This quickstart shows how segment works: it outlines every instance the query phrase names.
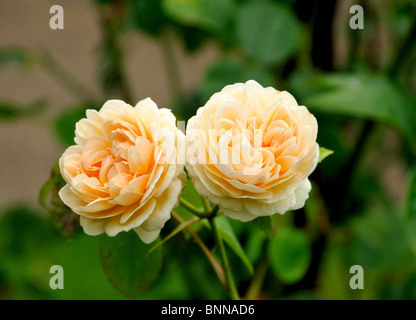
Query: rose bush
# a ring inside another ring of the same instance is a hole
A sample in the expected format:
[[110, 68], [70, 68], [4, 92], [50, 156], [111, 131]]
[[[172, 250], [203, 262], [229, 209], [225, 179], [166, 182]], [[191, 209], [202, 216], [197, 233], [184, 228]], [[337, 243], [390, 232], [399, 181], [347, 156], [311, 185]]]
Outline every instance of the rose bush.
[[219, 206], [225, 215], [243, 221], [250, 221], [259, 216], [268, 216], [277, 213], [283, 214], [288, 211], [303, 207], [311, 188], [308, 177], [316, 167], [319, 155], [319, 147], [316, 141], [317, 135], [317, 123], [315, 117], [303, 106], [299, 106], [293, 96], [287, 92], [278, 91], [271, 87], [265, 88], [254, 81], [226, 86], [221, 92], [214, 94], [204, 106], [198, 109], [197, 114], [188, 121], [186, 132], [186, 169], [197, 191]]
[[155, 103], [149, 98], [141, 101], [134, 108], [120, 100], [111, 100], [105, 103], [100, 111], [87, 110], [87, 117], [76, 124], [75, 137], [75, 145], [71, 146], [64, 152], [59, 161], [61, 173], [67, 184], [60, 190], [59, 194], [64, 203], [80, 216], [80, 224], [88, 235], [97, 235], [105, 232], [110, 236], [114, 236], [121, 231], [135, 230], [141, 239], [148, 244], [158, 237], [161, 229], [170, 217], [170, 213], [177, 203], [186, 180], [182, 161], [178, 161], [179, 153], [177, 149], [184, 146], [184, 134], [176, 128], [176, 119], [169, 109], [158, 109]]

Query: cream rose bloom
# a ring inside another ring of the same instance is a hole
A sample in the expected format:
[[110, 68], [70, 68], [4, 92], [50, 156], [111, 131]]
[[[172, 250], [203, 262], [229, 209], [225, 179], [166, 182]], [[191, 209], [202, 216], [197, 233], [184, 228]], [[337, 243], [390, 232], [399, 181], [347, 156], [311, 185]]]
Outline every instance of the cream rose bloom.
[[87, 110], [85, 118], [76, 123], [75, 138], [76, 145], [70, 147], [64, 152], [59, 161], [61, 173], [67, 184], [60, 190], [59, 194], [64, 203], [80, 216], [80, 224], [88, 235], [97, 235], [103, 233], [113, 236], [120, 232], [134, 229], [144, 242], [149, 243], [156, 239], [165, 223], [170, 217], [171, 210], [176, 206], [186, 180], [182, 164], [178, 160], [178, 148], [184, 148], [185, 138], [182, 132], [177, 129], [175, 116], [167, 109], [159, 109], [151, 99], [147, 98], [133, 107], [119, 100], [111, 100], [105, 103], [100, 111]]
[[188, 121], [186, 132], [186, 169], [197, 191], [213, 203], [218, 205], [226, 216], [243, 221], [249, 221], [261, 216], [269, 216], [276, 213], [283, 214], [287, 211], [302, 208], [312, 187], [308, 177], [316, 167], [319, 155], [319, 148], [316, 142], [317, 134], [317, 123], [315, 117], [303, 106], [299, 106], [293, 96], [287, 92], [278, 91], [270, 87], [264, 88], [253, 80], [243, 83], [226, 86], [221, 92], [214, 94], [204, 106], [198, 109], [197, 114]]

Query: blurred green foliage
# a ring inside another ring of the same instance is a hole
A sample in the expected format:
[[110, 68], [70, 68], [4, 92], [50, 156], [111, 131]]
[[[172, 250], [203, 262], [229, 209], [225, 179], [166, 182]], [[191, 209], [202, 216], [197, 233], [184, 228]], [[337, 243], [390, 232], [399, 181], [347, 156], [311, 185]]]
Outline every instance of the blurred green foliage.
[[141, 241], [135, 232], [132, 231], [127, 233], [123, 233], [118, 237], [112, 237], [102, 236], [100, 243], [99, 253], [102, 264], [108, 279], [116, 288], [126, 296], [133, 299], [137, 297], [140, 292], [148, 291], [159, 276], [162, 263], [162, 255], [160, 249], [147, 255], [149, 250], [148, 246]]
[[311, 257], [311, 252], [309, 246], [309, 242], [306, 236], [303, 232], [293, 228], [282, 228], [274, 238], [270, 242], [268, 246], [268, 254], [270, 261], [272, 270], [279, 279], [286, 283], [295, 283], [302, 279], [306, 272], [309, 266]]
[[[0, 48], [0, 67], [44, 68], [69, 91], [79, 98], [79, 103], [58, 116], [51, 125], [52, 132], [65, 147], [73, 143], [75, 123], [84, 116], [86, 108], [98, 108], [108, 98], [120, 98], [134, 104], [123, 69], [124, 49], [120, 37], [125, 31], [143, 33], [170, 48], [172, 37], [166, 36], [172, 33], [190, 53], [201, 51], [206, 43], [215, 43], [221, 52], [190, 93], [177, 87], [177, 68], [168, 68], [174, 99], [174, 112], [179, 119], [188, 119], [214, 93], [226, 85], [253, 79], [263, 85], [289, 91], [317, 117], [319, 125], [318, 144], [336, 152], [318, 166], [312, 176], [313, 188], [305, 208], [280, 216], [244, 223], [221, 217], [218, 223], [225, 242], [233, 273], [241, 295], [253, 299], [416, 299], [416, 47], [416, 1], [361, 1], [365, 15], [365, 30], [352, 30], [348, 28], [349, 12], [335, 11], [341, 1], [325, 0], [95, 0], [101, 20], [102, 39], [97, 67], [100, 72], [101, 96], [95, 97], [46, 54], [30, 52], [24, 48]], [[39, 212], [27, 207], [10, 208], [0, 216], [0, 299], [117, 299], [125, 297], [119, 292], [138, 299], [221, 299], [227, 297], [210, 263], [192, 233], [196, 233], [213, 255], [219, 255], [206, 220], [182, 226], [180, 232], [174, 232], [182, 222], [170, 219], [160, 237], [170, 239], [151, 252], [153, 270], [146, 267], [146, 255], [153, 246], [131, 242], [132, 232], [112, 239], [84, 236], [73, 213], [60, 202], [57, 192], [63, 183], [55, 166], [40, 195], [41, 202], [53, 219], [45, 219]], [[15, 119], [40, 111], [42, 105], [38, 102], [25, 106], [17, 106], [11, 101], [0, 102], [0, 120]], [[49, 267], [55, 264], [63, 265], [65, 273], [65, 290], [49, 289]], [[350, 269], [354, 264], [364, 267], [364, 290], [353, 290], [349, 287]], [[190, 181], [182, 197], [202, 211], [204, 206]], [[390, 166], [404, 167], [409, 174], [391, 179]], [[390, 192], [392, 184], [407, 190], [400, 202]], [[188, 220], [194, 217], [180, 205], [176, 210], [181, 219]], [[333, 27], [338, 18], [346, 22], [342, 32]], [[396, 137], [393, 148], [386, 145], [393, 129]], [[177, 63], [167, 50], [167, 66]], [[388, 40], [384, 46], [373, 48], [384, 36]]]

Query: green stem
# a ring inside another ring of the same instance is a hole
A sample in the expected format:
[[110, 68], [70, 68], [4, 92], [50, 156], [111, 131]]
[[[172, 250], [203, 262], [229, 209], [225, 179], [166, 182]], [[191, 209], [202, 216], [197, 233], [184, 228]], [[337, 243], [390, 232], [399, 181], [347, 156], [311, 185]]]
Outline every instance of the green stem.
[[201, 197], [203, 204], [205, 212], [205, 214], [209, 214], [211, 211], [211, 206], [207, 198], [203, 197]]
[[212, 209], [210, 213], [209, 217], [216, 218], [214, 217], [218, 216], [222, 214], [222, 212], [220, 212], [220, 209], [218, 205], [215, 205]]
[[387, 71], [388, 76], [393, 79], [397, 78], [398, 72], [399, 74], [400, 69], [407, 58], [412, 52], [412, 47], [415, 43], [416, 33], [416, 18], [412, 23], [410, 27], [406, 37], [401, 44], [392, 60], [392, 62]]
[[[226, 285], [225, 280], [225, 275], [224, 271], [219, 264], [211, 252], [206, 246], [204, 243], [194, 230], [188, 225], [186, 228], [187, 230], [194, 239], [195, 241], [199, 246], [210, 262], [219, 279], [223, 286], [225, 286]], [[180, 216], [179, 214], [174, 211], [170, 212], [174, 218], [180, 223], [184, 223], [184, 221]]]
[[215, 218], [208, 219], [214, 235], [215, 240], [220, 252], [220, 257], [223, 269], [225, 273], [225, 277], [227, 285], [227, 290], [230, 296], [234, 300], [240, 300], [240, 297], [236, 288], [231, 271], [231, 268], [229, 264], [225, 249], [225, 247], [220, 234], [219, 229], [215, 221]]
[[204, 218], [204, 212], [201, 211], [196, 207], [184, 199], [182, 198], [180, 198], [180, 202], [181, 206], [182, 206], [186, 209], [200, 218]]
[[161, 40], [162, 52], [166, 67], [172, 101], [176, 102], [180, 99], [181, 95], [181, 83], [180, 74], [176, 60], [174, 56], [173, 44], [169, 30], [166, 30], [162, 35]]
[[101, 60], [100, 65], [103, 88], [106, 93], [111, 95], [118, 94], [122, 96], [123, 100], [131, 104], [135, 102], [134, 101], [125, 72], [123, 64], [124, 55], [120, 45], [119, 39], [123, 29], [122, 26], [124, 14], [125, 4], [123, 0], [119, 0], [108, 3], [110, 4], [99, 6], [99, 10], [101, 19], [102, 41], [101, 46]]
[[361, 159], [362, 155], [365, 150], [365, 145], [368, 138], [374, 127], [374, 122], [367, 120], [364, 124], [361, 132], [358, 139], [353, 152], [347, 163], [344, 167], [343, 171], [341, 174], [341, 178], [337, 181], [345, 181], [345, 188], [348, 189], [352, 174], [357, 165], [358, 161]]
[[[349, 160], [344, 168], [338, 181], [342, 181], [341, 185], [345, 186], [343, 192], [347, 193], [355, 169], [365, 150], [365, 145], [375, 127], [375, 123], [368, 119], [364, 124], [363, 128], [353, 152]], [[387, 76], [392, 80], [396, 80], [400, 70], [408, 55], [411, 50], [411, 48], [414, 44], [414, 39], [416, 36], [416, 18], [410, 27], [406, 37], [396, 52], [388, 69], [386, 72]]]
[[269, 268], [269, 263], [265, 258], [262, 263], [260, 263], [255, 273], [248, 289], [247, 290], [246, 294], [244, 299], [249, 300], [258, 299], [265, 277]]
[[46, 71], [71, 92], [76, 95], [80, 98], [86, 101], [96, 101], [94, 94], [93, 94], [64, 68], [49, 54], [45, 53], [41, 58], [41, 65], [44, 67]]

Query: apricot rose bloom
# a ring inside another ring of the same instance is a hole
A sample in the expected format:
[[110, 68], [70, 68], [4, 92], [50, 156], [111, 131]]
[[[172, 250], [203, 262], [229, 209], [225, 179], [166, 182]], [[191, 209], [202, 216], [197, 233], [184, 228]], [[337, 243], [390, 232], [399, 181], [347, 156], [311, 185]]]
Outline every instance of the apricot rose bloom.
[[269, 216], [276, 213], [283, 214], [289, 210], [294, 210], [303, 207], [311, 189], [311, 184], [308, 178], [317, 165], [319, 154], [319, 148], [316, 141], [318, 128], [316, 118], [303, 106], [299, 106], [293, 96], [287, 92], [278, 91], [271, 87], [264, 88], [256, 82], [251, 80], [243, 84], [239, 83], [227, 86], [220, 92], [214, 94], [204, 106], [198, 109], [197, 114], [188, 121], [186, 132], [186, 169], [197, 191], [213, 203], [218, 205], [226, 216], [243, 221], [249, 221], [261, 216]]
[[80, 224], [88, 235], [97, 235], [105, 232], [110, 236], [115, 236], [118, 232], [134, 229], [144, 242], [149, 243], [156, 239], [165, 223], [170, 217], [171, 210], [176, 206], [186, 180], [183, 162], [178, 161], [178, 147], [184, 146], [185, 138], [182, 132], [177, 129], [175, 116], [167, 109], [159, 109], [151, 99], [147, 98], [133, 107], [119, 100], [111, 100], [105, 103], [100, 111], [87, 110], [86, 117], [76, 124], [75, 137], [75, 145], [71, 146], [64, 152], [59, 161], [61, 173], [67, 184], [60, 190], [59, 194], [64, 203], [80, 216]]

